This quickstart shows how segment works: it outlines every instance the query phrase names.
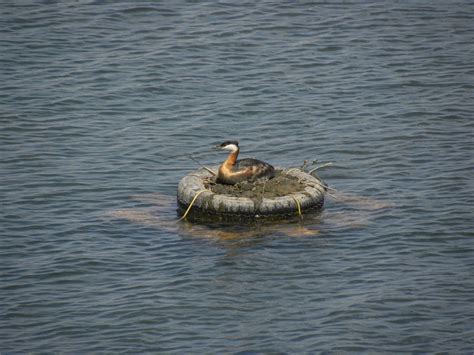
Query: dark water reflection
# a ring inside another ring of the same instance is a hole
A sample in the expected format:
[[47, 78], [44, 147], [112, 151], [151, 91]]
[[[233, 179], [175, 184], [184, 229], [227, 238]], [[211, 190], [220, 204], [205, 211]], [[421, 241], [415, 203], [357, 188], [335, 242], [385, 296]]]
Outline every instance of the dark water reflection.
[[[139, 1], [4, 2], [1, 9], [0, 170], [0, 264], [2, 269], [0, 335], [2, 352], [164, 352], [169, 353], [355, 351], [472, 353], [474, 316], [473, 161], [474, 4], [469, 1], [354, 2], [334, 3], [302, 2], [179, 2], [171, 4]], [[240, 139], [243, 157], [256, 157], [278, 166], [295, 166], [307, 158], [335, 164], [320, 174], [338, 193], [340, 200], [329, 198], [322, 214], [297, 223], [230, 228], [176, 222], [175, 195], [178, 180], [197, 165], [185, 156], [192, 153], [209, 166], [223, 158], [210, 152], [211, 145], [228, 138]]]

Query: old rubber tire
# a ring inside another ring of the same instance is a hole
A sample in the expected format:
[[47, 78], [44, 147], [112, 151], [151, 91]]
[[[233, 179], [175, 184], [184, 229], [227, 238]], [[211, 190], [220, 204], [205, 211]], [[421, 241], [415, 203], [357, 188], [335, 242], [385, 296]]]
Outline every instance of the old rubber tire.
[[[252, 199], [245, 197], [235, 197], [218, 194], [205, 189], [204, 179], [212, 178], [212, 174], [205, 169], [199, 169], [188, 174], [180, 180], [177, 193], [177, 199], [181, 215], [189, 206], [198, 193], [200, 193], [194, 202], [189, 213], [196, 215], [206, 215], [212, 219], [222, 220], [235, 219], [255, 219], [268, 217], [272, 217], [278, 219], [298, 215], [298, 205], [295, 199], [299, 202], [302, 213], [321, 209], [323, 207], [325, 191], [324, 183], [317, 178], [297, 168], [285, 169], [286, 174], [297, 178], [305, 185], [304, 192], [296, 192], [286, 196], [271, 198], [264, 198], [257, 203]], [[218, 167], [211, 167], [216, 172]], [[284, 170], [278, 167], [277, 170]]]

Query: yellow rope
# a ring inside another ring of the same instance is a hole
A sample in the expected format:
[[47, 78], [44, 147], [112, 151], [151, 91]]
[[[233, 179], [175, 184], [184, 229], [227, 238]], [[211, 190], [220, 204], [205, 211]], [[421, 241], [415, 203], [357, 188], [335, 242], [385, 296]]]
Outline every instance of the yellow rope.
[[193, 199], [182, 217], [176, 222], [178, 222], [184, 219], [185, 219], [192, 207], [198, 196], [202, 193], [206, 191], [211, 191], [207, 189], [205, 189], [198, 191], [198, 192]]
[[300, 203], [296, 197], [292, 195], [288, 195], [293, 198], [297, 206], [297, 211], [300, 218], [303, 219], [302, 210], [301, 212], [301, 207]]

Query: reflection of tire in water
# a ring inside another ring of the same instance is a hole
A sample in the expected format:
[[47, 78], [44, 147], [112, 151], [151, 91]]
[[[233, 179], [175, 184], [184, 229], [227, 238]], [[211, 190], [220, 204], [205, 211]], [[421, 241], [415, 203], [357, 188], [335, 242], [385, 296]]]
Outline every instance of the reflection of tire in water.
[[182, 214], [189, 210], [189, 215], [201, 219], [227, 221], [265, 219], [275, 220], [291, 218], [312, 211], [320, 211], [324, 205], [325, 185], [321, 180], [297, 168], [287, 169], [277, 169], [276, 177], [272, 179], [253, 183], [245, 182], [234, 185], [215, 184], [213, 175], [207, 169], [200, 169], [190, 173], [181, 179], [178, 187], [177, 198], [179, 207], [178, 212]]
[[[312, 215], [302, 220], [292, 222], [284, 221], [277, 223], [268, 223], [256, 225], [248, 225], [244, 226], [235, 224], [226, 226], [219, 224], [210, 225], [189, 223], [177, 223], [176, 212], [176, 196], [157, 193], [130, 196], [133, 200], [139, 201], [145, 205], [105, 212], [104, 218], [115, 220], [125, 220], [129, 222], [166, 231], [171, 233], [202, 238], [215, 238], [221, 240], [237, 240], [248, 238], [253, 239], [259, 237], [280, 235], [294, 237], [306, 237], [313, 236], [324, 237], [330, 230], [353, 230], [363, 228], [368, 225], [375, 215], [371, 212], [393, 207], [392, 204], [355, 195], [342, 194], [338, 193], [332, 203], [340, 211], [335, 211], [331, 208], [324, 213]], [[349, 205], [351, 209], [345, 209], [344, 205]]]

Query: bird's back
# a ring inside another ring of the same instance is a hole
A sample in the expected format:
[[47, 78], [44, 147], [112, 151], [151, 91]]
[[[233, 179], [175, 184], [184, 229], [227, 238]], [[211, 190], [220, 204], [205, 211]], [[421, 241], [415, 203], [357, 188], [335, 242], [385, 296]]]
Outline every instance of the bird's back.
[[273, 166], [267, 163], [257, 159], [250, 158], [246, 158], [237, 161], [233, 169], [237, 171], [240, 170], [244, 170], [252, 167], [252, 175], [251, 179], [253, 180], [261, 178], [273, 178], [275, 175], [275, 170]]

